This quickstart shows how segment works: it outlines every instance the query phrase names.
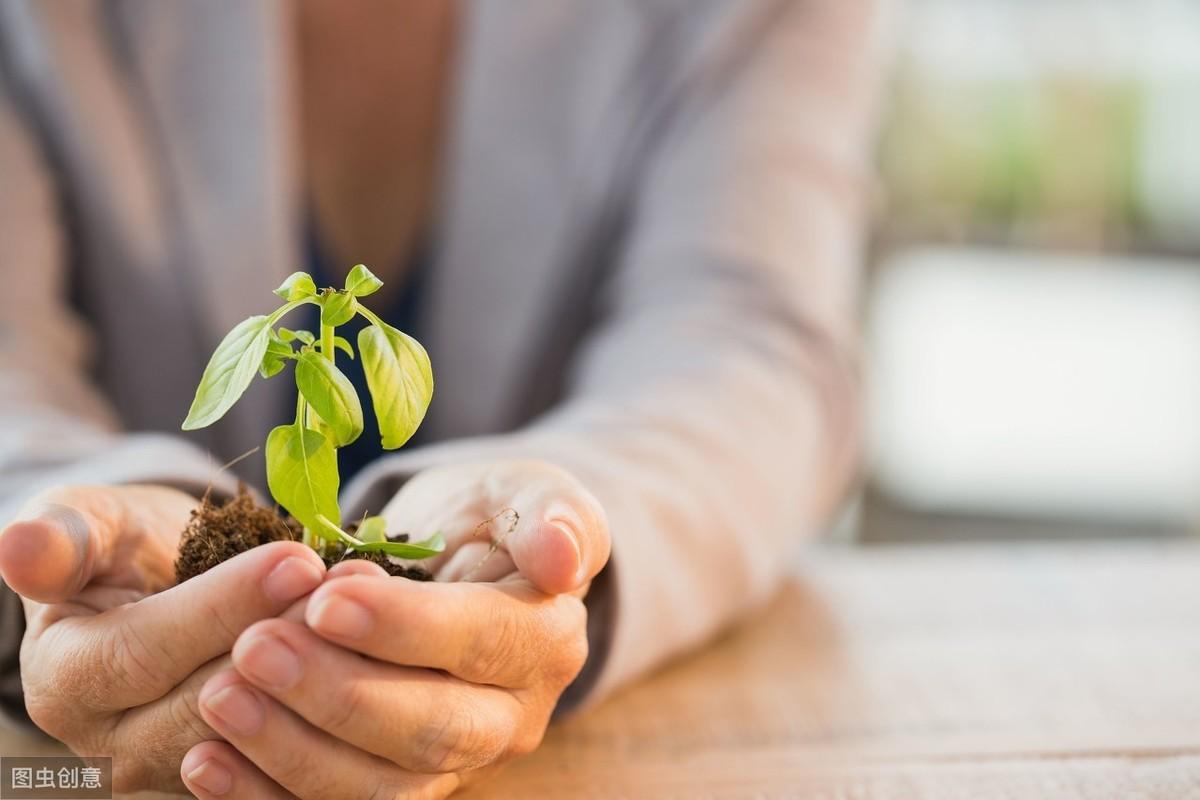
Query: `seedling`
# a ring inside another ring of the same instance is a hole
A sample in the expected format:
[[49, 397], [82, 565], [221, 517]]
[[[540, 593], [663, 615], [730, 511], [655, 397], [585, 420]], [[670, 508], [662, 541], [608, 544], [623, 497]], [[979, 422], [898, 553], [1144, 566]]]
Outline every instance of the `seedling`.
[[[358, 314], [370, 323], [357, 334], [358, 351], [384, 449], [397, 449], [407, 442], [420, 425], [432, 397], [433, 380], [429, 356], [418, 341], [381, 320], [359, 301], [379, 290], [384, 283], [361, 264], [352, 268], [342, 289], [318, 289], [310, 274], [293, 272], [275, 292], [285, 303], [268, 315], [255, 315], [232, 328], [217, 348], [203, 374], [183, 430], [194, 430], [214, 424], [237, 402], [258, 372], [265, 379], [273, 378], [293, 361], [297, 391], [295, 420], [272, 429], [265, 444], [267, 482], [273, 499], [303, 526], [303, 540], [319, 552], [339, 543], [348, 550], [414, 559], [428, 558], [442, 552], [446, 546], [440, 532], [421, 542], [389, 541], [383, 517], [365, 516], [353, 535], [344, 530], [338, 501], [339, 479], [337, 451], [364, 433], [362, 406], [351, 382], [335, 363], [338, 350], [353, 360], [356, 354], [349, 341], [335, 332]], [[320, 331], [291, 330], [278, 325], [288, 313], [304, 305], [320, 306]]]

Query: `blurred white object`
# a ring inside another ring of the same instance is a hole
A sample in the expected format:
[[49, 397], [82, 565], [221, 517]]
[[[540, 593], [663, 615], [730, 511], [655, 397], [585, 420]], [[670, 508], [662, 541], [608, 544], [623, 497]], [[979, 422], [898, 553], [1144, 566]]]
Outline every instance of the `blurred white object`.
[[945, 248], [907, 251], [882, 266], [872, 297], [868, 330], [870, 460], [877, 482], [892, 495], [915, 506], [936, 510], [1188, 523], [1200, 518], [1200, 264]]

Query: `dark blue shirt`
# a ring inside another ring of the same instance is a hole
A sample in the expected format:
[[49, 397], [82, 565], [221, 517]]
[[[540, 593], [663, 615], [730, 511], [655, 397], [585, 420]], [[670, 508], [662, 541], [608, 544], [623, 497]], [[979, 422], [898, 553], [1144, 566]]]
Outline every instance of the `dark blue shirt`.
[[[381, 305], [373, 295], [364, 299], [364, 304], [389, 324], [420, 340], [417, 322], [420, 301], [426, 276], [424, 247], [415, 250], [407, 269], [398, 271], [406, 280], [402, 287], [389, 286], [385, 293], [386, 301]], [[341, 479], [344, 484], [360, 470], [383, 454], [376, 419], [363, 372], [356, 358], [353, 362], [342, 351], [338, 351], [337, 364], [352, 382], [363, 406], [364, 432], [356, 441], [338, 450]], [[320, 288], [330, 286], [341, 288], [342, 282], [332, 277], [334, 272], [314, 226], [311, 222], [306, 226], [305, 239], [306, 269]], [[319, 309], [315, 306], [305, 306], [297, 312], [295, 320], [298, 327], [309, 330], [319, 338]], [[354, 319], [339, 328], [337, 332], [351, 342], [357, 354], [357, 334], [368, 322], [357, 314]], [[293, 395], [288, 401], [287, 416], [294, 414], [295, 399]], [[420, 437], [419, 430], [405, 447], [412, 447]], [[301, 312], [306, 315], [301, 323]]]

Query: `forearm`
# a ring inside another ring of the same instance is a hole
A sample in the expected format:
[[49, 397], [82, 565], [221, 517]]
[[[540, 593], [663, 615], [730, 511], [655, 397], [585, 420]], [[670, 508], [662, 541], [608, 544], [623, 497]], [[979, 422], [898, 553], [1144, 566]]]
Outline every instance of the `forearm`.
[[798, 540], [827, 517], [847, 483], [854, 457], [853, 386], [848, 366], [840, 382], [824, 377], [818, 392], [811, 376], [773, 377], [749, 364], [743, 375], [727, 375], [736, 391], [700, 391], [719, 382], [701, 376], [679, 383], [677, 395], [665, 386], [652, 387], [638, 398], [604, 400], [597, 394], [564, 405], [558, 413], [514, 434], [452, 442], [381, 460], [347, 488], [348, 514], [382, 507], [410, 476], [424, 469], [468, 461], [540, 458], [568, 469], [604, 505], [613, 539], [612, 560], [588, 593], [590, 657], [580, 678], [564, 697], [563, 708], [591, 702], [676, 652], [695, 646], [766, 598], [787, 569]]

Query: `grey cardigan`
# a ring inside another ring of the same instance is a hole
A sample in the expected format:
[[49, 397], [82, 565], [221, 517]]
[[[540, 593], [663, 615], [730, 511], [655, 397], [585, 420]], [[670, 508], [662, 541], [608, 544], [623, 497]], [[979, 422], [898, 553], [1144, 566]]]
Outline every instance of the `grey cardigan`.
[[[435, 444], [381, 459], [344, 490], [345, 505], [378, 507], [414, 470], [451, 460], [517, 456], [550, 459], [573, 471], [604, 502], [614, 536], [613, 561], [592, 596], [593, 656], [573, 692], [594, 698], [707, 636], [768, 598], [800, 537], [826, 519], [851, 474], [855, 441], [854, 300], [872, 69], [871, 3], [859, 0], [475, 0], [466, 10], [427, 312], [427, 339], [439, 385], [426, 427]], [[299, 264], [286, 3], [264, 0], [0, 0], [0, 523], [39, 487], [62, 483], [156, 481], [199, 489], [215, 478], [214, 465], [262, 440], [286, 387], [261, 381], [216, 428], [185, 437], [178, 428], [206, 359], [226, 329], [269, 304], [271, 290]], [[20, 698], [16, 656], [23, 628], [16, 596], [0, 585], [0, 669], [11, 708]]]

